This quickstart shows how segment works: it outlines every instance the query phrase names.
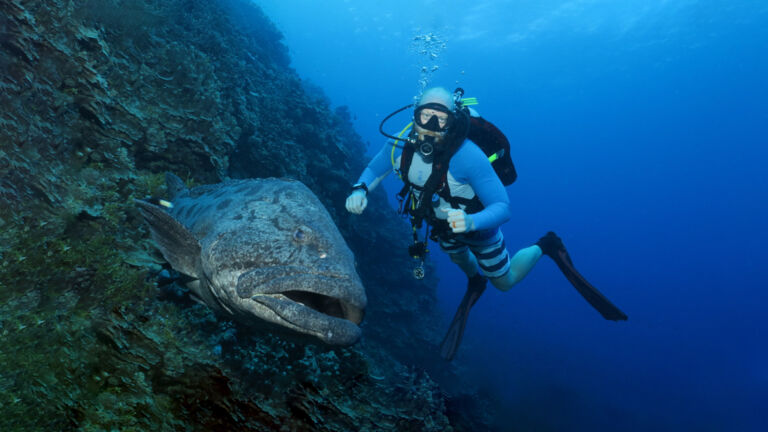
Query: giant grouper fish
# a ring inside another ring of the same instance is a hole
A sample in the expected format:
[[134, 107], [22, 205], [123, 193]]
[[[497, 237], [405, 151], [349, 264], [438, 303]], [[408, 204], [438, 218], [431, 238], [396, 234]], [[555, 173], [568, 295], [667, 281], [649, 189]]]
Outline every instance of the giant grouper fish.
[[275, 178], [235, 180], [187, 189], [181, 179], [169, 172], [166, 176], [170, 202], [164, 201], [165, 206], [157, 205], [150, 200], [136, 201], [159, 250], [172, 267], [190, 279], [187, 285], [194, 295], [213, 309], [246, 323], [263, 320], [297, 332], [314, 336], [330, 345], [351, 345], [362, 335], [359, 327], [367, 301], [363, 285], [355, 270], [354, 257], [326, 209], [314, 194], [299, 181]]

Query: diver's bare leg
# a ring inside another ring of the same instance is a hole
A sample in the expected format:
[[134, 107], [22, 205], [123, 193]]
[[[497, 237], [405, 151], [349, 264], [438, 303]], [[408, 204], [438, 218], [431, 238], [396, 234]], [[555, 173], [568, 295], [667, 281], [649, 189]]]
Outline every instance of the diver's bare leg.
[[508, 272], [500, 277], [490, 278], [491, 283], [498, 289], [502, 291], [507, 291], [524, 278], [532, 269], [536, 264], [542, 255], [542, 251], [539, 246], [535, 245], [519, 250], [510, 260], [510, 268]]

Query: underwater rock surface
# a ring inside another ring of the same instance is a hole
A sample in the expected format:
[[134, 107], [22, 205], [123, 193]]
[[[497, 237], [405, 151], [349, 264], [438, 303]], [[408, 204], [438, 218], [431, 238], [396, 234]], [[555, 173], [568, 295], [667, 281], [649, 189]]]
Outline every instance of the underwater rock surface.
[[[368, 217], [354, 219], [342, 209], [350, 183], [363, 167], [365, 150], [343, 107], [333, 110], [324, 95], [295, 76], [280, 34], [255, 5], [245, 0], [90, 0], [80, 1], [2, 0], [0, 8], [0, 208], [0, 430], [354, 430], [486, 430], [486, 413], [466, 410], [457, 400], [477, 397], [469, 390], [459, 398], [446, 395], [430, 376], [452, 373], [436, 354], [442, 330], [435, 306], [435, 279], [416, 282], [410, 277], [409, 230], [388, 208], [382, 191], [376, 191]], [[229, 178], [288, 177], [302, 181], [319, 197], [353, 250], [369, 298], [362, 341], [350, 349], [295, 343], [278, 335], [251, 332], [191, 302], [185, 290], [174, 283], [159, 287], [157, 275], [167, 265], [153, 247], [132, 200], [166, 194], [163, 172], [176, 172], [190, 184], [215, 183]], [[395, 251], [384, 262], [368, 251]]]

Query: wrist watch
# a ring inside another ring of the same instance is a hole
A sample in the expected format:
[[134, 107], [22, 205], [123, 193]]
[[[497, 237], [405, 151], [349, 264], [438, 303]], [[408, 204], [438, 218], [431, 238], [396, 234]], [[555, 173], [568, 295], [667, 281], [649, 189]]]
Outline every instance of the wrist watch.
[[360, 189], [364, 190], [367, 196], [368, 193], [368, 188], [366, 184], [362, 182], [361, 182], [352, 186], [352, 191], [354, 191]]

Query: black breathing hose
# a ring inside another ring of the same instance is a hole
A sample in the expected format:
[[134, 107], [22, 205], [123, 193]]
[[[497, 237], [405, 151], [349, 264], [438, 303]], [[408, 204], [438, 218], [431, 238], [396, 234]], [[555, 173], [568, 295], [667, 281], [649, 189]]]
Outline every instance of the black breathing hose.
[[386, 137], [392, 139], [396, 141], [405, 141], [405, 139], [401, 137], [397, 137], [384, 132], [383, 127], [386, 122], [392, 117], [397, 114], [409, 108], [414, 106], [414, 104], [409, 104], [393, 112], [384, 118], [380, 124], [379, 128], [379, 132]]

